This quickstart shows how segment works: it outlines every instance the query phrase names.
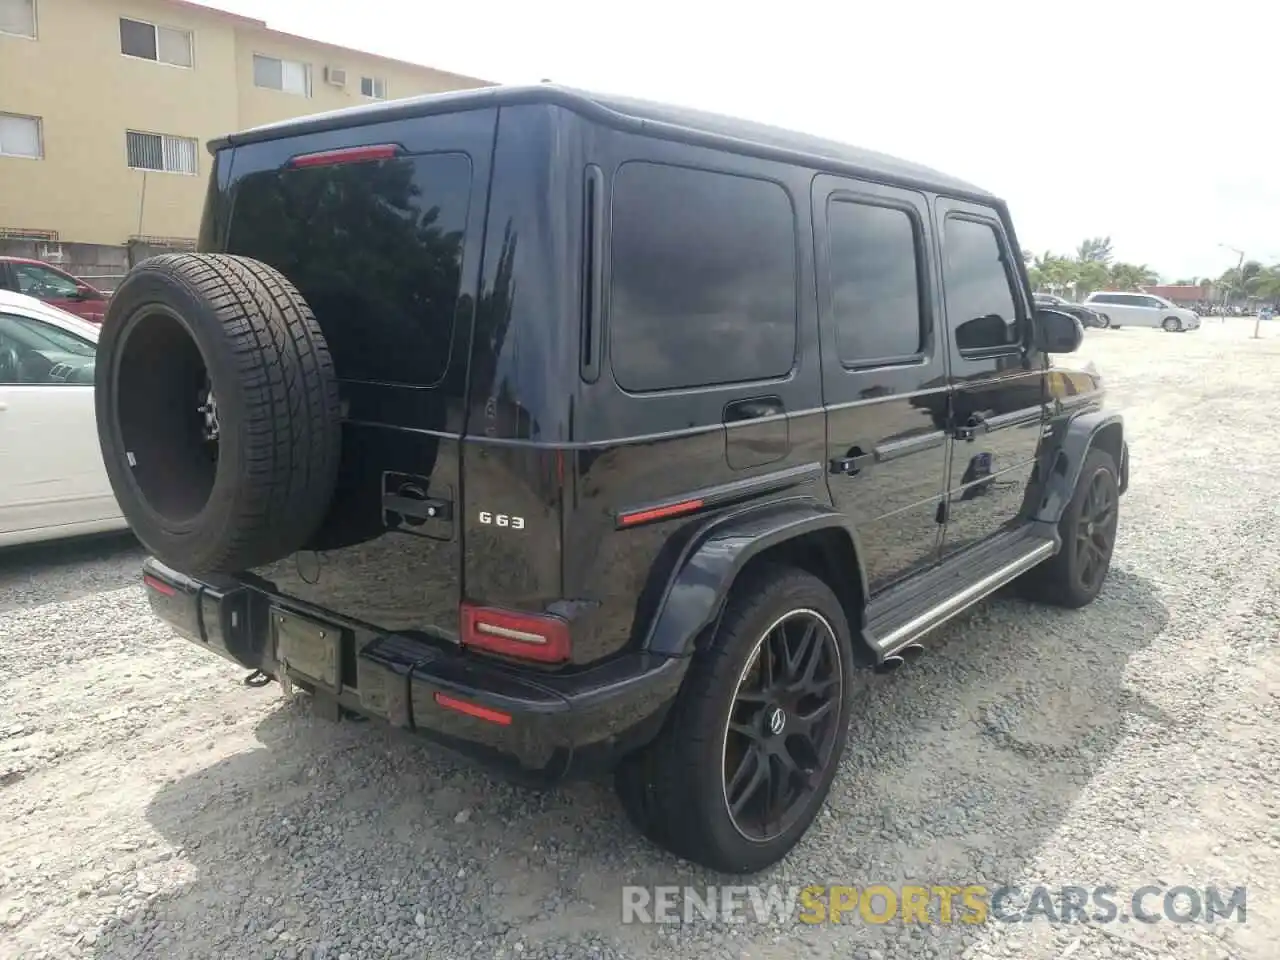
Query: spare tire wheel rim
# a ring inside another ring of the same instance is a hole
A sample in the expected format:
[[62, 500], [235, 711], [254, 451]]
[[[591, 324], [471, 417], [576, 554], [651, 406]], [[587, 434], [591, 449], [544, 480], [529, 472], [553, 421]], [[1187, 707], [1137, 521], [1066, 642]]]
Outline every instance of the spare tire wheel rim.
[[[206, 442], [211, 442], [216, 444], [220, 436], [220, 423], [216, 396], [213, 390], [212, 382], [206, 379], [206, 385], [200, 394], [201, 402], [197, 408], [202, 417], [204, 425], [203, 436]], [[216, 456], [216, 449], [213, 454]]]
[[128, 478], [143, 508], [170, 530], [194, 529], [212, 496], [217, 477], [224, 423], [206, 356], [190, 325], [180, 314], [160, 302], [141, 304], [124, 323], [114, 362], [113, 426], [127, 458]]
[[807, 608], [793, 610], [778, 618], [765, 630], [741, 672], [729, 708], [722, 746], [722, 785], [725, 808], [734, 827], [746, 840], [766, 844], [785, 833], [803, 816], [823, 782], [833, 760], [839, 722], [843, 715], [844, 677], [842, 657], [834, 629], [822, 613]]

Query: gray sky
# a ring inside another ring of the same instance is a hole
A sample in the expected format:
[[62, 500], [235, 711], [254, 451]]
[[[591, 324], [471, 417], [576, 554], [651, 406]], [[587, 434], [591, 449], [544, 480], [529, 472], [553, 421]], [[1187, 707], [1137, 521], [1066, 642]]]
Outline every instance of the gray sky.
[[1177, 3], [1142, 0], [1075, 0], [1069, 3], [993, 0], [751, 5], [692, 0], [631, 3], [507, 0], [447, 3], [436, 0], [364, 0], [359, 4], [293, 0], [201, 0], [209, 5], [266, 20], [276, 29], [501, 82], [555, 82], [701, 107], [836, 138], [934, 166], [998, 193], [1010, 202], [1022, 243], [1035, 251], [1069, 252], [1085, 236], [1111, 234], [1119, 258], [1149, 264], [1168, 280], [1219, 273], [1238, 259], [1220, 243], [1244, 249], [1250, 258], [1280, 262], [1280, 5], [1254, 0]]

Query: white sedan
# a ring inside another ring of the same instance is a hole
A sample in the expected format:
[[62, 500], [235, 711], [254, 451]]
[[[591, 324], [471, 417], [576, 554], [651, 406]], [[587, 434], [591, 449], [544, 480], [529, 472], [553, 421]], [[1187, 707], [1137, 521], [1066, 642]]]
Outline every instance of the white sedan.
[[0, 547], [127, 528], [115, 499], [104, 468], [97, 438], [93, 383], [98, 326], [28, 296], [0, 290]]

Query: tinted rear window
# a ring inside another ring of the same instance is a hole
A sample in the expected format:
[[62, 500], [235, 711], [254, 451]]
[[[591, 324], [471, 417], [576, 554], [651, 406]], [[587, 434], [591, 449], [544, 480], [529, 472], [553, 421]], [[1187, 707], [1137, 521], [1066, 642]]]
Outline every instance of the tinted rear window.
[[794, 363], [797, 321], [796, 238], [794, 213], [787, 193], [776, 183], [746, 177], [644, 162], [629, 162], [621, 167], [613, 185], [610, 304], [609, 309], [610, 361], [617, 383], [626, 390], [648, 391], [767, 379], [789, 373]]
[[236, 187], [227, 251], [260, 259], [282, 271], [299, 289], [313, 309], [333, 353], [339, 377], [352, 380], [434, 386], [444, 378], [449, 362], [459, 290], [463, 242], [471, 191], [472, 166], [467, 154], [451, 153], [282, 171], [274, 170], [247, 175]]
[[840, 359], [847, 364], [905, 358], [920, 353], [924, 338], [920, 267], [916, 253], [920, 245], [915, 218], [904, 209], [838, 200], [828, 206], [827, 220], [830, 248], [829, 269], [837, 347]]

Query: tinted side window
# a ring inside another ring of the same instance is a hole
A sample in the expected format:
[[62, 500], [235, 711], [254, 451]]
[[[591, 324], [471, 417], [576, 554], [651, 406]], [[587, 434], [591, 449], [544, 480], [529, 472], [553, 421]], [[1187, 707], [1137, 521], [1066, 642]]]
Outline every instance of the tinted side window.
[[0, 313], [0, 384], [67, 384], [92, 385], [95, 351], [93, 343], [50, 324], [27, 317]]
[[1108, 304], [1117, 304], [1118, 300], [1115, 296], [1108, 294], [1098, 294], [1091, 298], [1091, 301], [1095, 303]]
[[18, 291], [39, 298], [62, 297], [71, 297], [77, 295], [78, 289], [74, 281], [52, 270], [32, 264], [16, 263], [11, 265], [14, 272]]
[[236, 188], [227, 251], [260, 259], [282, 271], [299, 289], [312, 308], [330, 346], [339, 378], [434, 387], [445, 377], [450, 356], [460, 282], [463, 244], [471, 187], [471, 163], [467, 154], [451, 153], [249, 174]]
[[957, 346], [963, 351], [1007, 348], [1020, 343], [1021, 333], [1016, 302], [998, 234], [992, 224], [949, 216], [944, 225], [944, 293], [949, 323]]
[[827, 217], [830, 251], [829, 271], [837, 348], [841, 361], [850, 364], [915, 356], [921, 351], [924, 338], [917, 224], [906, 210], [835, 199], [828, 207]]
[[787, 374], [794, 364], [797, 322], [796, 222], [788, 194], [777, 184], [757, 179], [645, 162], [628, 162], [619, 169], [613, 188], [609, 313], [610, 361], [617, 384], [630, 391], [648, 391], [766, 379]]

